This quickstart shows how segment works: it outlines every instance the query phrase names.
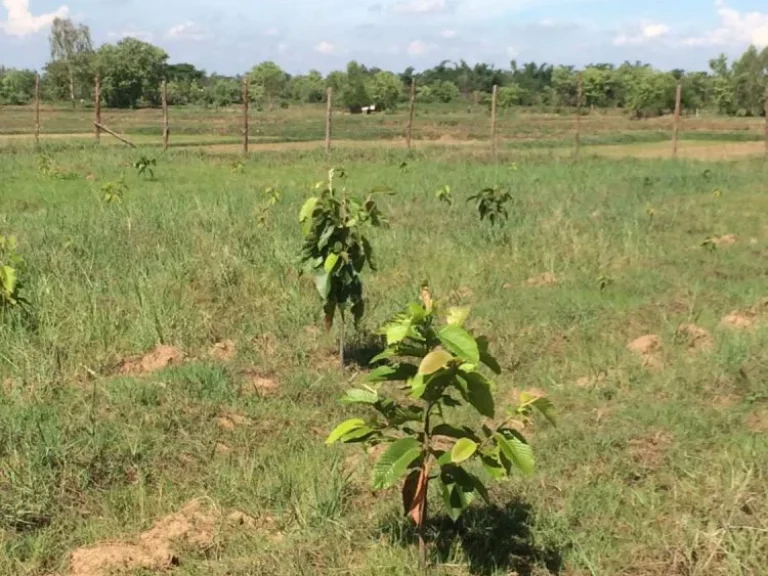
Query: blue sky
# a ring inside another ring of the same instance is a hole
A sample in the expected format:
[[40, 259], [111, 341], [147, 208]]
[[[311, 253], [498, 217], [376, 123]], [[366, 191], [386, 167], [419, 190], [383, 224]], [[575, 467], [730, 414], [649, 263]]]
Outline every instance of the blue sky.
[[768, 45], [768, 0], [757, 0], [493, 0], [215, 0], [0, 0], [0, 65], [39, 68], [47, 61], [49, 24], [56, 15], [66, 15], [90, 26], [95, 43], [114, 42], [129, 34], [166, 48], [173, 62], [189, 61], [211, 72], [238, 73], [265, 59], [275, 60], [292, 74], [314, 68], [324, 72], [343, 67], [348, 59], [399, 71], [411, 65], [421, 69], [445, 59], [489, 62], [507, 68], [511, 59], [581, 65], [593, 62], [645, 61], [664, 68], [706, 68], [708, 60], [721, 52], [736, 56], [751, 42], [761, 47]]

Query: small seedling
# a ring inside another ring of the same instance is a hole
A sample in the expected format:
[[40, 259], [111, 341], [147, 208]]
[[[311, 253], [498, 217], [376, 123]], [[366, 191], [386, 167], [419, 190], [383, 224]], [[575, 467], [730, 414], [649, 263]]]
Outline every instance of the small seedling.
[[15, 236], [6, 236], [0, 235], [0, 310], [28, 305], [28, 302], [20, 295], [23, 288], [23, 277], [26, 272], [26, 265], [22, 256], [16, 252], [17, 242]]
[[645, 212], [651, 222], [653, 221], [656, 214], [656, 211], [654, 207], [649, 203], [646, 204]]
[[[421, 567], [426, 570], [427, 554], [424, 532], [427, 518], [428, 490], [432, 485], [440, 493], [446, 514], [455, 522], [478, 497], [488, 502], [488, 494], [484, 481], [474, 473], [474, 467], [483, 467], [490, 478], [503, 479], [516, 471], [530, 475], [534, 469], [533, 451], [521, 433], [536, 410], [554, 423], [554, 406], [548, 399], [538, 394], [522, 393], [519, 397], [519, 405], [498, 416], [494, 393], [496, 386], [485, 374], [482, 366], [499, 375], [502, 369], [490, 352], [488, 338], [475, 336], [464, 327], [469, 312], [468, 308], [449, 308], [442, 313], [439, 302], [433, 302], [428, 287], [423, 286], [421, 303], [411, 303], [382, 328], [388, 347], [371, 362], [377, 363], [386, 360], [387, 364], [374, 369], [367, 376], [368, 385], [348, 391], [341, 401], [344, 405], [365, 405], [373, 414], [350, 419], [338, 425], [327, 438], [326, 443], [359, 443], [370, 446], [384, 444], [386, 448], [372, 470], [373, 488], [378, 491], [391, 488], [403, 480], [402, 497], [405, 514], [415, 522], [418, 531]], [[470, 408], [487, 420], [475, 425], [458, 425], [450, 421], [459, 411], [451, 408]], [[382, 385], [391, 382], [398, 391], [394, 397], [387, 394]]]
[[102, 196], [104, 201], [109, 204], [118, 203], [122, 203], [125, 194], [128, 190], [127, 184], [122, 178], [117, 181], [111, 181], [104, 184], [101, 187]]
[[325, 324], [327, 332], [331, 330], [337, 310], [342, 318], [339, 326], [340, 338], [340, 361], [343, 370], [344, 364], [344, 329], [345, 311], [349, 308], [357, 325], [364, 312], [362, 272], [366, 265], [375, 270], [372, 245], [362, 231], [368, 226], [376, 227], [389, 225], [377, 206], [375, 195], [382, 192], [392, 193], [390, 189], [382, 188], [373, 191], [363, 200], [358, 200], [348, 195], [345, 187], [336, 187], [336, 180], [343, 180], [346, 175], [343, 169], [330, 169], [327, 182], [318, 183], [315, 187], [318, 192], [304, 203], [299, 215], [304, 241], [300, 256], [301, 271], [314, 275], [317, 290], [324, 302]]
[[156, 166], [157, 162], [156, 158], [150, 158], [144, 155], [142, 155], [133, 165], [137, 172], [139, 176], [146, 175], [148, 174], [150, 179], [154, 179], [155, 174], [154, 169]]
[[445, 185], [437, 190], [435, 194], [437, 199], [442, 202], [450, 206], [453, 202], [452, 193], [451, 189], [449, 185]]
[[603, 292], [613, 283], [613, 279], [608, 276], [604, 275], [600, 275], [596, 281], [600, 291]]
[[231, 172], [234, 173], [243, 173], [244, 171], [244, 165], [243, 163], [239, 161], [234, 161], [230, 166]]
[[279, 189], [272, 187], [268, 187], [264, 192], [267, 197], [267, 201], [259, 208], [257, 208], [257, 218], [259, 227], [263, 227], [266, 225], [271, 208], [279, 202], [282, 195], [281, 191]]
[[478, 193], [468, 198], [468, 202], [472, 201], [476, 203], [476, 209], [481, 221], [488, 220], [493, 227], [502, 220], [507, 221], [509, 217], [507, 205], [511, 199], [511, 194], [496, 186], [483, 189]]
[[712, 237], [711, 236], [707, 236], [703, 242], [702, 241], [701, 246], [710, 251], [715, 251], [717, 248], [717, 244], [716, 240]]
[[718, 199], [720, 199], [722, 196], [722, 191], [719, 189], [714, 189], [712, 193], [713, 198]]

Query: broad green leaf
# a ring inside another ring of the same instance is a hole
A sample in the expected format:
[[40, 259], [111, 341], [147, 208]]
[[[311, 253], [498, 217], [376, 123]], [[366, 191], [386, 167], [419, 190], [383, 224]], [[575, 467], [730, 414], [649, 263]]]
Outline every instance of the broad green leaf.
[[402, 342], [407, 336], [410, 329], [410, 321], [391, 325], [387, 327], [386, 331], [387, 345], [393, 345]]
[[543, 415], [552, 425], [556, 425], [556, 410], [554, 404], [547, 397], [535, 396], [528, 392], [524, 392], [520, 394], [521, 409], [530, 406], [531, 406]]
[[424, 394], [426, 390], [426, 382], [423, 374], [418, 374], [410, 380], [411, 393], [409, 397], [416, 399], [421, 398]]
[[374, 467], [373, 474], [373, 489], [385, 489], [394, 485], [405, 473], [411, 464], [421, 456], [422, 447], [416, 438], [407, 437], [394, 442], [381, 457]]
[[347, 434], [346, 434], [340, 439], [344, 443], [354, 443], [355, 441], [362, 440], [366, 438], [375, 432], [374, 429], [367, 426], [364, 426], [359, 428], [354, 429]]
[[383, 351], [379, 354], [370, 360], [369, 365], [373, 365], [383, 360], [389, 359], [396, 355], [396, 351], [393, 347], [388, 347]]
[[357, 418], [353, 418], [343, 422], [336, 427], [327, 438], [325, 443], [328, 445], [335, 443], [347, 434], [358, 428], [367, 426], [364, 420]]
[[324, 271], [315, 275], [315, 282], [317, 290], [320, 295], [323, 299], [327, 299], [330, 293], [331, 289], [331, 275]]
[[439, 331], [437, 335], [443, 345], [446, 349], [462, 359], [466, 362], [473, 364], [478, 364], [480, 360], [478, 345], [470, 334], [460, 326], [456, 325], [446, 325]]
[[480, 361], [497, 375], [501, 374], [501, 368], [496, 358], [489, 353], [489, 342], [487, 336], [481, 336], [476, 339], [480, 354]]
[[478, 372], [462, 373], [467, 383], [467, 400], [480, 414], [489, 418], [493, 418], [495, 414], [495, 403], [490, 382]]
[[451, 482], [444, 482], [441, 476], [439, 484], [446, 512], [455, 523], [475, 499], [475, 492], [466, 492], [459, 484]]
[[468, 438], [461, 438], [454, 446], [451, 452], [451, 459], [453, 463], [460, 463], [465, 461], [471, 457], [476, 452], [478, 445], [472, 440]]
[[392, 365], [384, 365], [376, 368], [369, 372], [365, 379], [366, 381], [371, 382], [398, 381], [405, 381], [413, 377], [417, 373], [417, 369], [415, 365], [404, 363], [400, 363]]
[[507, 475], [506, 471], [503, 465], [499, 462], [498, 458], [486, 455], [482, 455], [480, 457], [483, 467], [492, 478], [498, 480], [505, 478]]
[[5, 266], [0, 267], [0, 280], [2, 281], [2, 285], [4, 289], [9, 296], [13, 295], [17, 283], [17, 279], [16, 270], [10, 266]]
[[340, 256], [339, 254], [332, 252], [326, 257], [324, 264], [324, 270], [329, 274], [331, 274], [335, 268], [339, 260]]
[[419, 374], [428, 375], [435, 373], [449, 364], [454, 358], [450, 353], [442, 349], [438, 348], [423, 358], [418, 370]]
[[340, 402], [345, 405], [354, 404], [365, 404], [374, 405], [379, 399], [378, 395], [375, 391], [364, 389], [351, 389], [346, 392], [346, 395], [342, 398]]
[[470, 308], [466, 307], [452, 307], [448, 309], [447, 320], [448, 325], [454, 325], [463, 326], [464, 323], [470, 312]]
[[535, 461], [532, 449], [529, 445], [516, 436], [511, 436], [507, 437], [500, 433], [496, 433], [494, 437], [502, 455], [519, 470], [525, 474], [533, 474], [535, 467]]
[[460, 428], [445, 423], [441, 423], [432, 428], [431, 433], [432, 436], [443, 436], [455, 439], [468, 438], [479, 441], [476, 434], [468, 427]]
[[299, 220], [302, 225], [303, 234], [306, 236], [311, 229], [312, 217], [315, 207], [318, 201], [318, 197], [310, 197], [303, 205], [300, 211]]

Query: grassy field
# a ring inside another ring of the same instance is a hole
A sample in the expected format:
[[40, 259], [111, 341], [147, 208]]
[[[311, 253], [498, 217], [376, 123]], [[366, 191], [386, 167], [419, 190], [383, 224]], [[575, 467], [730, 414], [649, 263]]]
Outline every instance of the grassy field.
[[[366, 275], [368, 310], [358, 340], [413, 298], [426, 277], [437, 295], [473, 308], [471, 326], [489, 335], [505, 373], [497, 382], [502, 399], [528, 387], [546, 391], [560, 410], [558, 427], [536, 426], [531, 436], [539, 468], [534, 476], [492, 485], [492, 506], [476, 505], [457, 527], [437, 516], [432, 530], [434, 575], [755, 575], [764, 573], [768, 547], [768, 277], [768, 168], [760, 158], [731, 162], [597, 157], [589, 147], [580, 160], [523, 147], [503, 149], [496, 163], [483, 148], [444, 146], [417, 149], [411, 157], [397, 147], [340, 147], [331, 161], [318, 149], [269, 150], [243, 161], [236, 156], [181, 148], [159, 158], [154, 179], [144, 179], [130, 166], [141, 152], [68, 140], [45, 143], [53, 163], [45, 174], [27, 143], [13, 142], [0, 151], [0, 234], [15, 234], [30, 271], [24, 295], [31, 301], [32, 316], [11, 312], [0, 317], [0, 575], [108, 576], [108, 567], [128, 567], [131, 576], [171, 573], [180, 575], [417, 575], [416, 551], [396, 493], [372, 494], [360, 449], [322, 445], [333, 424], [351, 413], [336, 401], [363, 368], [353, 364], [343, 374], [337, 366], [333, 336], [323, 334], [320, 304], [310, 279], [298, 277], [295, 266], [301, 238], [296, 216], [303, 200], [332, 163], [348, 169], [348, 187], [362, 192], [385, 183], [398, 193], [381, 201], [392, 228], [371, 233], [381, 271]], [[501, 232], [490, 233], [464, 201], [470, 194], [496, 184], [512, 192], [511, 219]], [[100, 187], [123, 176], [128, 188], [122, 203], [105, 204]], [[284, 192], [261, 229], [256, 220], [271, 185]], [[456, 199], [450, 209], [436, 200], [434, 191], [448, 183]]]

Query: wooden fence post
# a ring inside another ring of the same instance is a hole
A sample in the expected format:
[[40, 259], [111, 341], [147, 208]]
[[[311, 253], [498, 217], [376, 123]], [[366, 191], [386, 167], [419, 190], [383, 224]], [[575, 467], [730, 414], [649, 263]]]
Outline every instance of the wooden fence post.
[[163, 150], [167, 151], [169, 144], [169, 115], [168, 108], [167, 85], [167, 80], [163, 80], [161, 97], [162, 101], [163, 117]]
[[332, 130], [332, 109], [333, 89], [328, 86], [326, 98], [327, 99], [326, 122], [325, 147], [326, 154], [331, 152]]
[[243, 79], [242, 93], [243, 109], [243, 154], [247, 157], [249, 149], [249, 86], [248, 79], [247, 77]]
[[412, 79], [410, 89], [409, 115], [409, 119], [407, 133], [407, 147], [410, 151], [412, 144], [412, 135], [414, 119], [415, 111], [415, 79]]
[[40, 78], [39, 73], [36, 73], [35, 80], [34, 108], [35, 118], [34, 136], [35, 138], [35, 146], [39, 148], [40, 128]]
[[581, 118], [583, 102], [583, 76], [582, 72], [579, 72], [578, 77], [577, 100], [576, 125], [575, 146], [575, 157], [578, 158], [580, 154], [581, 142]]
[[95, 119], [94, 123], [95, 137], [97, 143], [100, 143], [100, 137], [102, 121], [101, 108], [101, 85], [100, 76], [98, 73], [95, 78], [94, 95], [94, 115]]
[[678, 144], [680, 128], [681, 112], [682, 83], [678, 82], [676, 90], [675, 103], [674, 120], [673, 143], [673, 157], [677, 158], [678, 150]]
[[491, 114], [491, 136], [492, 152], [495, 156], [497, 152], [496, 131], [497, 107], [497, 98], [498, 86], [494, 84], [492, 93]]

